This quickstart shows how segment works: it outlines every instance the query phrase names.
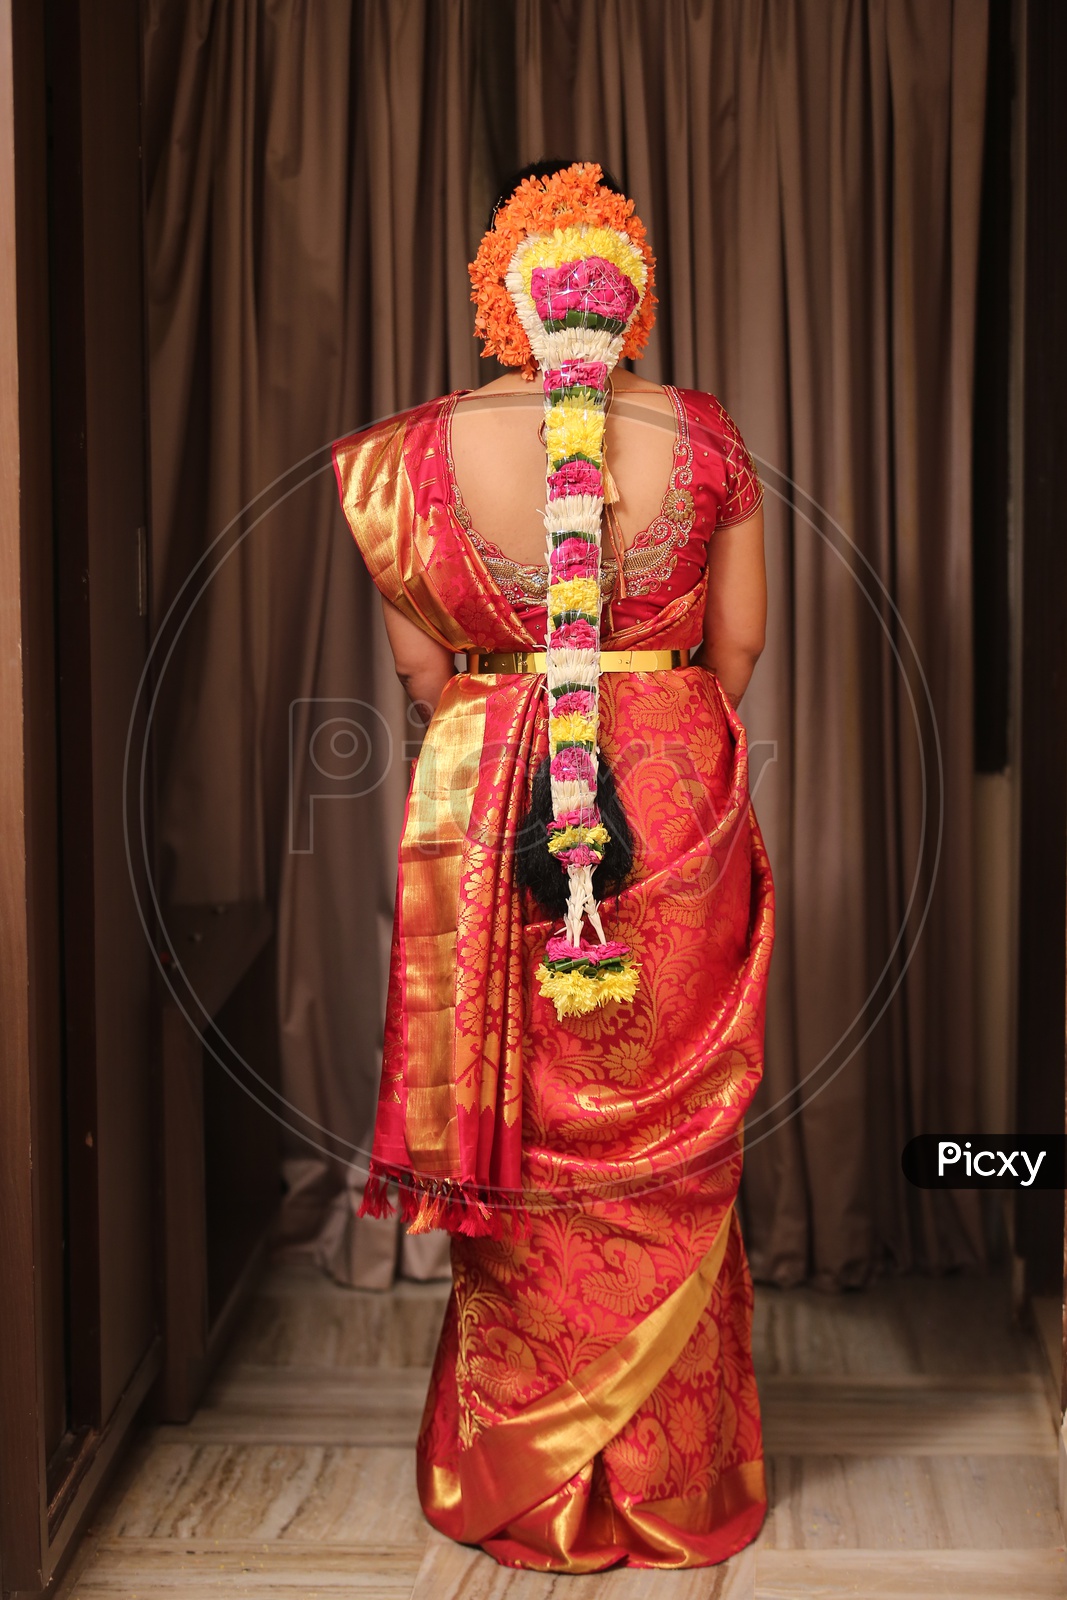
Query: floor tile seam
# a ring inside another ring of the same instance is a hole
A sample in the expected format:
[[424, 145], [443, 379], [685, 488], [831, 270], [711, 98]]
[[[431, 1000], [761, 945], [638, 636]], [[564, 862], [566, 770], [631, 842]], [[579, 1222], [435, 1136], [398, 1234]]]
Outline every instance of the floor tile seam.
[[332, 1376], [352, 1377], [356, 1375], [366, 1377], [367, 1381], [381, 1381], [383, 1374], [408, 1377], [426, 1375], [427, 1379], [432, 1370], [431, 1364], [389, 1366], [302, 1363], [296, 1364], [259, 1363], [243, 1361], [233, 1361], [224, 1366], [214, 1380], [215, 1384], [232, 1381], [234, 1377], [247, 1374], [255, 1378], [283, 1375], [293, 1378]]
[[333, 1541], [328, 1537], [290, 1539], [286, 1538], [266, 1539], [231, 1537], [207, 1538], [203, 1536], [182, 1537], [175, 1535], [128, 1535], [109, 1533], [98, 1537], [93, 1546], [94, 1554], [110, 1551], [126, 1554], [158, 1551], [194, 1554], [227, 1554], [291, 1552], [328, 1550], [332, 1553], [358, 1553], [362, 1558], [370, 1554], [386, 1556], [418, 1554], [420, 1560], [425, 1551], [426, 1535], [421, 1541], [406, 1541], [395, 1544], [383, 1542], [364, 1543], [350, 1539]]
[[761, 1373], [757, 1367], [756, 1376], [760, 1386], [777, 1389], [795, 1385], [798, 1389], [868, 1389], [875, 1393], [895, 1390], [920, 1395], [940, 1389], [948, 1393], [1037, 1394], [1044, 1390], [1041, 1375], [1032, 1371], [1008, 1373], [869, 1373]]
[[900, 1549], [883, 1549], [875, 1543], [858, 1546], [833, 1546], [822, 1548], [801, 1546], [784, 1549], [768, 1546], [754, 1546], [757, 1564], [769, 1557], [775, 1562], [799, 1555], [842, 1565], [863, 1557], [872, 1557], [881, 1562], [904, 1555], [916, 1555], [927, 1560], [958, 1560], [988, 1567], [990, 1554], [1027, 1561], [1047, 1559], [1051, 1554], [1063, 1558], [1067, 1567], [1067, 1551], [1062, 1544], [1038, 1544], [1032, 1547], [1021, 1544], [1007, 1544], [989, 1549], [961, 1544], [946, 1546], [905, 1546]]
[[[1050, 1427], [1047, 1441], [1028, 1448], [1007, 1448], [998, 1440], [981, 1449], [976, 1441], [948, 1440], [942, 1447], [934, 1448], [922, 1440], [905, 1449], [897, 1436], [881, 1442], [871, 1439], [869, 1429], [862, 1440], [831, 1440], [800, 1450], [775, 1442], [764, 1450], [768, 1457], [815, 1460], [837, 1457], [852, 1459], [888, 1460], [893, 1459], [1010, 1459], [1053, 1462], [1059, 1454], [1055, 1437]], [[238, 1450], [258, 1447], [327, 1448], [335, 1450], [414, 1452], [417, 1419], [411, 1418], [409, 1437], [366, 1437], [360, 1440], [338, 1439], [335, 1435], [275, 1427], [269, 1430], [242, 1428], [238, 1414], [212, 1427], [200, 1429], [193, 1435], [182, 1435], [162, 1424], [151, 1440], [152, 1447], [175, 1446], [230, 1446]], [[774, 1436], [774, 1428], [767, 1428], [765, 1418], [765, 1431]]]
[[[913, 1450], [908, 1451], [866, 1452], [864, 1458], [873, 1462], [924, 1459], [935, 1461], [956, 1460], [962, 1463], [972, 1461], [1018, 1463], [1050, 1460], [1049, 1451], [1040, 1452], [1012, 1450], [965, 1450], [951, 1451], [935, 1450], [926, 1452], [925, 1456]], [[785, 1461], [803, 1463], [806, 1459], [823, 1460], [828, 1453], [824, 1450], [796, 1450], [784, 1448], [764, 1448], [764, 1459], [770, 1461]], [[855, 1452], [851, 1450], [843, 1453], [848, 1459], [854, 1458]]]
[[897, 1440], [875, 1449], [853, 1445], [847, 1441], [832, 1441], [819, 1448], [809, 1448], [801, 1455], [794, 1449], [776, 1443], [764, 1450], [766, 1457], [812, 1460], [839, 1459], [880, 1461], [899, 1460], [985, 1460], [1010, 1458], [1022, 1461], [1054, 1462], [1057, 1457], [1056, 1447], [1006, 1450], [1002, 1448], [981, 1449], [977, 1448], [962, 1449], [948, 1446], [942, 1449], [932, 1448], [926, 1444], [904, 1449]]
[[228, 1430], [222, 1426], [190, 1434], [180, 1434], [170, 1425], [159, 1425], [147, 1443], [154, 1449], [186, 1445], [190, 1448], [202, 1446], [229, 1445], [236, 1449], [248, 1449], [259, 1447], [327, 1448], [344, 1451], [385, 1451], [412, 1454], [415, 1447], [414, 1421], [410, 1438], [346, 1440], [327, 1435], [317, 1435], [296, 1431], [288, 1433], [281, 1429], [251, 1434], [244, 1429]]

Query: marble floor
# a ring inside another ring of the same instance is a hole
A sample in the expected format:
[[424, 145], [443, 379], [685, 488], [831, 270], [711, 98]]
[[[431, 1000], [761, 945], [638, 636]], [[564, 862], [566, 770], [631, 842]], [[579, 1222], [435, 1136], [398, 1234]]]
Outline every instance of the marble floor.
[[620, 1570], [593, 1577], [554, 1577], [502, 1569], [486, 1556], [438, 1537], [423, 1522], [415, 1494], [412, 1448], [447, 1287], [403, 1282], [386, 1295], [341, 1289], [312, 1268], [286, 1264], [269, 1271], [206, 1402], [188, 1426], [154, 1426], [138, 1438], [58, 1594], [66, 1600], [235, 1600], [311, 1600], [315, 1597], [415, 1600], [845, 1600], [1048, 1600], [1067, 1595], [1050, 1390], [1041, 1346], [1012, 1323], [1006, 1286], [995, 1278], [904, 1279], [845, 1296], [758, 1289], [755, 1346], [763, 1406], [772, 1508], [757, 1544], [723, 1566], [669, 1574]]

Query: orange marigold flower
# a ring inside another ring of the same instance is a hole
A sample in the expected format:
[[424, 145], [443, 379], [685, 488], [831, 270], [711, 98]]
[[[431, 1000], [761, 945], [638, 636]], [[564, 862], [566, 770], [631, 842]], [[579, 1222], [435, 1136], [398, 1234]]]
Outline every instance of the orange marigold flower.
[[483, 339], [483, 356], [495, 356], [504, 365], [536, 370], [531, 348], [504, 279], [516, 249], [525, 236], [584, 223], [609, 227], [627, 235], [640, 252], [649, 272], [645, 292], [623, 346], [622, 356], [636, 359], [643, 351], [653, 324], [657, 300], [653, 291], [655, 259], [648, 243], [645, 228], [634, 212], [634, 202], [603, 187], [600, 164], [580, 162], [544, 178], [525, 178], [507, 203], [498, 209], [491, 229], [483, 237], [475, 260], [470, 264], [476, 335]]

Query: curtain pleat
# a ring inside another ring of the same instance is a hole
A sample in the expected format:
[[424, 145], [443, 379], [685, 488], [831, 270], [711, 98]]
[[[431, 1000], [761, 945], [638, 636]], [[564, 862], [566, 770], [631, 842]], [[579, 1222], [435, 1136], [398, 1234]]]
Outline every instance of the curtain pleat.
[[[757, 1277], [849, 1286], [883, 1267], [944, 1269], [982, 1255], [977, 1210], [968, 1200], [907, 1190], [898, 1159], [912, 1131], [976, 1128], [977, 1088], [972, 1039], [970, 429], [986, 33], [985, 1], [806, 0], [364, 0], [316, 6], [294, 0], [150, 0], [146, 13], [146, 148], [155, 604], [161, 614], [209, 541], [255, 492], [333, 437], [391, 411], [491, 376], [472, 339], [466, 268], [510, 156], [601, 159], [633, 195], [656, 248], [661, 309], [642, 371], [717, 393], [738, 421], [765, 477], [771, 605], [767, 649], [742, 707], [754, 747], [756, 802], [778, 883], [779, 921], [768, 1017], [766, 1082], [749, 1127], [744, 1199], [747, 1244]], [[371, 591], [322, 473], [246, 538], [196, 607], [164, 687], [157, 726], [166, 889], [178, 901], [266, 897], [276, 908], [283, 1088], [296, 1110], [352, 1144], [365, 1143], [373, 1113], [397, 838], [412, 740]], [[397, 1239], [353, 1218], [359, 1169], [289, 1134], [283, 1233], [348, 1281], [388, 1282]], [[321, 753], [351, 723], [373, 755], [347, 800], [342, 758]]]
[[[758, 810], [779, 886], [779, 922], [769, 1004], [766, 1081], [749, 1127], [745, 1185], [746, 1237], [755, 1274], [779, 1282], [859, 1283], [880, 1266], [945, 1268], [982, 1254], [977, 1208], [968, 1200], [908, 1192], [899, 1170], [902, 1145], [918, 1129], [977, 1126], [972, 1027], [970, 509], [971, 394], [986, 29], [985, 5], [910, 5], [901, 0], [778, 0], [649, 5], [633, 0], [518, 1], [518, 33], [532, 67], [519, 98], [520, 149], [606, 159], [634, 197], [656, 247], [663, 305], [644, 371], [715, 392], [734, 414], [765, 469], [771, 600], [768, 646], [742, 708], [757, 752]], [[937, 867], [926, 923], [919, 921]]]
[[[397, 684], [373, 588], [342, 524], [325, 446], [338, 435], [434, 394], [480, 380], [468, 313], [467, 246], [489, 204], [490, 173], [473, 168], [472, 39], [476, 4], [407, 0], [311, 5], [285, 0], [152, 0], [146, 15], [147, 266], [150, 298], [154, 602], [161, 617], [202, 552], [244, 505], [306, 456], [324, 469], [270, 513], [237, 548], [197, 603], [165, 679], [156, 726], [161, 798], [158, 825], [166, 899], [180, 903], [265, 898], [275, 909], [282, 1082], [286, 1179], [281, 1240], [310, 1244], [342, 1279], [389, 1281], [396, 1252], [395, 1228], [354, 1226], [377, 1086], [397, 841], [409, 767], [420, 734]], [[441, 1240], [406, 1244], [410, 1271], [441, 1265]]]

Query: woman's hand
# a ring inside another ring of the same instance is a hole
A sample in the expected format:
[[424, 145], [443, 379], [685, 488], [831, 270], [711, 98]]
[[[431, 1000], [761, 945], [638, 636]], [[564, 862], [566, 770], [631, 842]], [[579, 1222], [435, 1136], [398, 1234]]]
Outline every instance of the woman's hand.
[[767, 595], [762, 506], [743, 521], [715, 530], [709, 542], [707, 599], [705, 607], [703, 639], [696, 662], [714, 671], [734, 708], [743, 695], [765, 643]]
[[421, 719], [428, 724], [439, 701], [445, 685], [456, 672], [454, 655], [444, 646], [440, 645], [382, 596], [383, 615], [398, 677]]

